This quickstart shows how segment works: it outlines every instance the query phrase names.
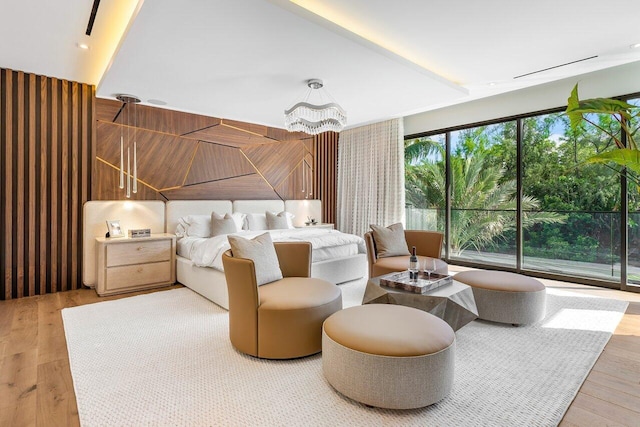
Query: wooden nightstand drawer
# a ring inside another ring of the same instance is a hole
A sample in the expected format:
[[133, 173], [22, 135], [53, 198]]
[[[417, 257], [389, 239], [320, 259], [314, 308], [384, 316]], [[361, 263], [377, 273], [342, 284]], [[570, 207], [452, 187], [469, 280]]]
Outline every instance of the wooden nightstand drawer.
[[172, 270], [170, 261], [166, 261], [148, 264], [139, 264], [114, 267], [107, 269], [106, 275], [107, 283], [107, 291], [111, 291], [119, 289], [164, 282], [169, 282], [172, 277]]
[[152, 288], [168, 285], [175, 283], [175, 235], [161, 233], [153, 234], [149, 237], [133, 239], [132, 238], [112, 239], [100, 237], [96, 238], [96, 255], [97, 275], [96, 291], [100, 296]]
[[140, 264], [152, 262], [166, 261], [171, 258], [172, 242], [169, 240], [144, 241], [139, 237], [140, 241], [129, 241], [125, 243], [112, 244], [107, 246], [107, 267], [120, 266], [134, 264]]

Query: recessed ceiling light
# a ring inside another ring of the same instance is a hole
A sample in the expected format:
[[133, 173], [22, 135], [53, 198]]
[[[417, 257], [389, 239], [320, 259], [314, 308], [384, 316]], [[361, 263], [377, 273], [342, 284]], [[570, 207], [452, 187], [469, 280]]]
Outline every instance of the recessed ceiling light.
[[640, 48], [640, 43], [636, 43], [631, 45], [630, 46], [631, 49]]
[[489, 82], [488, 85], [491, 86], [496, 86], [497, 83], [495, 82]]
[[81, 49], [86, 50], [90, 49], [89, 48], [89, 45], [88, 45], [84, 43], [76, 43], [76, 46]]

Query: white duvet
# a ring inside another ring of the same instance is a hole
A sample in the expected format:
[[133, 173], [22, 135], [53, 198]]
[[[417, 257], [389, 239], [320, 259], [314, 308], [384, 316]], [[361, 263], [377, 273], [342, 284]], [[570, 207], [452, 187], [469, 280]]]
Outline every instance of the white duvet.
[[[299, 229], [275, 230], [269, 230], [273, 241], [309, 241], [312, 246], [312, 262], [318, 262], [339, 257], [354, 255], [366, 252], [364, 239], [358, 236], [329, 229], [317, 229], [297, 228]], [[230, 248], [226, 234], [209, 238], [183, 237], [178, 241], [179, 255], [191, 259], [198, 267], [211, 267], [218, 270], [223, 271], [221, 258], [223, 253]], [[260, 231], [244, 231], [234, 234], [247, 238], [251, 238], [263, 234], [266, 230]]]

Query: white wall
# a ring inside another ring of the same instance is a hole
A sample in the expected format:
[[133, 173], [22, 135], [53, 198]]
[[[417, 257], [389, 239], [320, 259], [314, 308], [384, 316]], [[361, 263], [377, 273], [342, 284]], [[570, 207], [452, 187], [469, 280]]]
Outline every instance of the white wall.
[[640, 61], [616, 67], [581, 75], [546, 84], [511, 92], [405, 117], [404, 122], [404, 135], [409, 135], [478, 122], [506, 117], [565, 106], [571, 90], [575, 84], [579, 82], [579, 93], [581, 99], [597, 97], [610, 97], [640, 92]]

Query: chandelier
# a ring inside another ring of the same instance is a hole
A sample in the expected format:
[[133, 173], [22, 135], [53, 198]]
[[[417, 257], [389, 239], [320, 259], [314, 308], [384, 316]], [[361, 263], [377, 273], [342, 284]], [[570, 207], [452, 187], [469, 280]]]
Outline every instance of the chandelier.
[[308, 90], [304, 99], [285, 111], [285, 126], [288, 131], [292, 132], [299, 131], [314, 135], [328, 131], [340, 132], [346, 124], [346, 112], [335, 101], [323, 87], [323, 80], [316, 79], [312, 79], [307, 82]]
[[[127, 167], [126, 178], [126, 187], [125, 194], [126, 198], [130, 198], [132, 192], [137, 194], [137, 144], [136, 140], [137, 128], [137, 113], [135, 105], [142, 101], [135, 96], [124, 94], [117, 94], [116, 99], [126, 104], [126, 114], [122, 113], [121, 125], [120, 154], [119, 185], [119, 189], [125, 189], [125, 177], [124, 158], [125, 146], [126, 146], [126, 162]], [[130, 104], [134, 105], [133, 114], [133, 121], [131, 118]], [[126, 125], [127, 140], [125, 145], [124, 137], [124, 129]], [[130, 133], [130, 129], [133, 125], [133, 145]], [[131, 160], [131, 155], [133, 151], [133, 162]], [[133, 174], [131, 169], [133, 163]]]

